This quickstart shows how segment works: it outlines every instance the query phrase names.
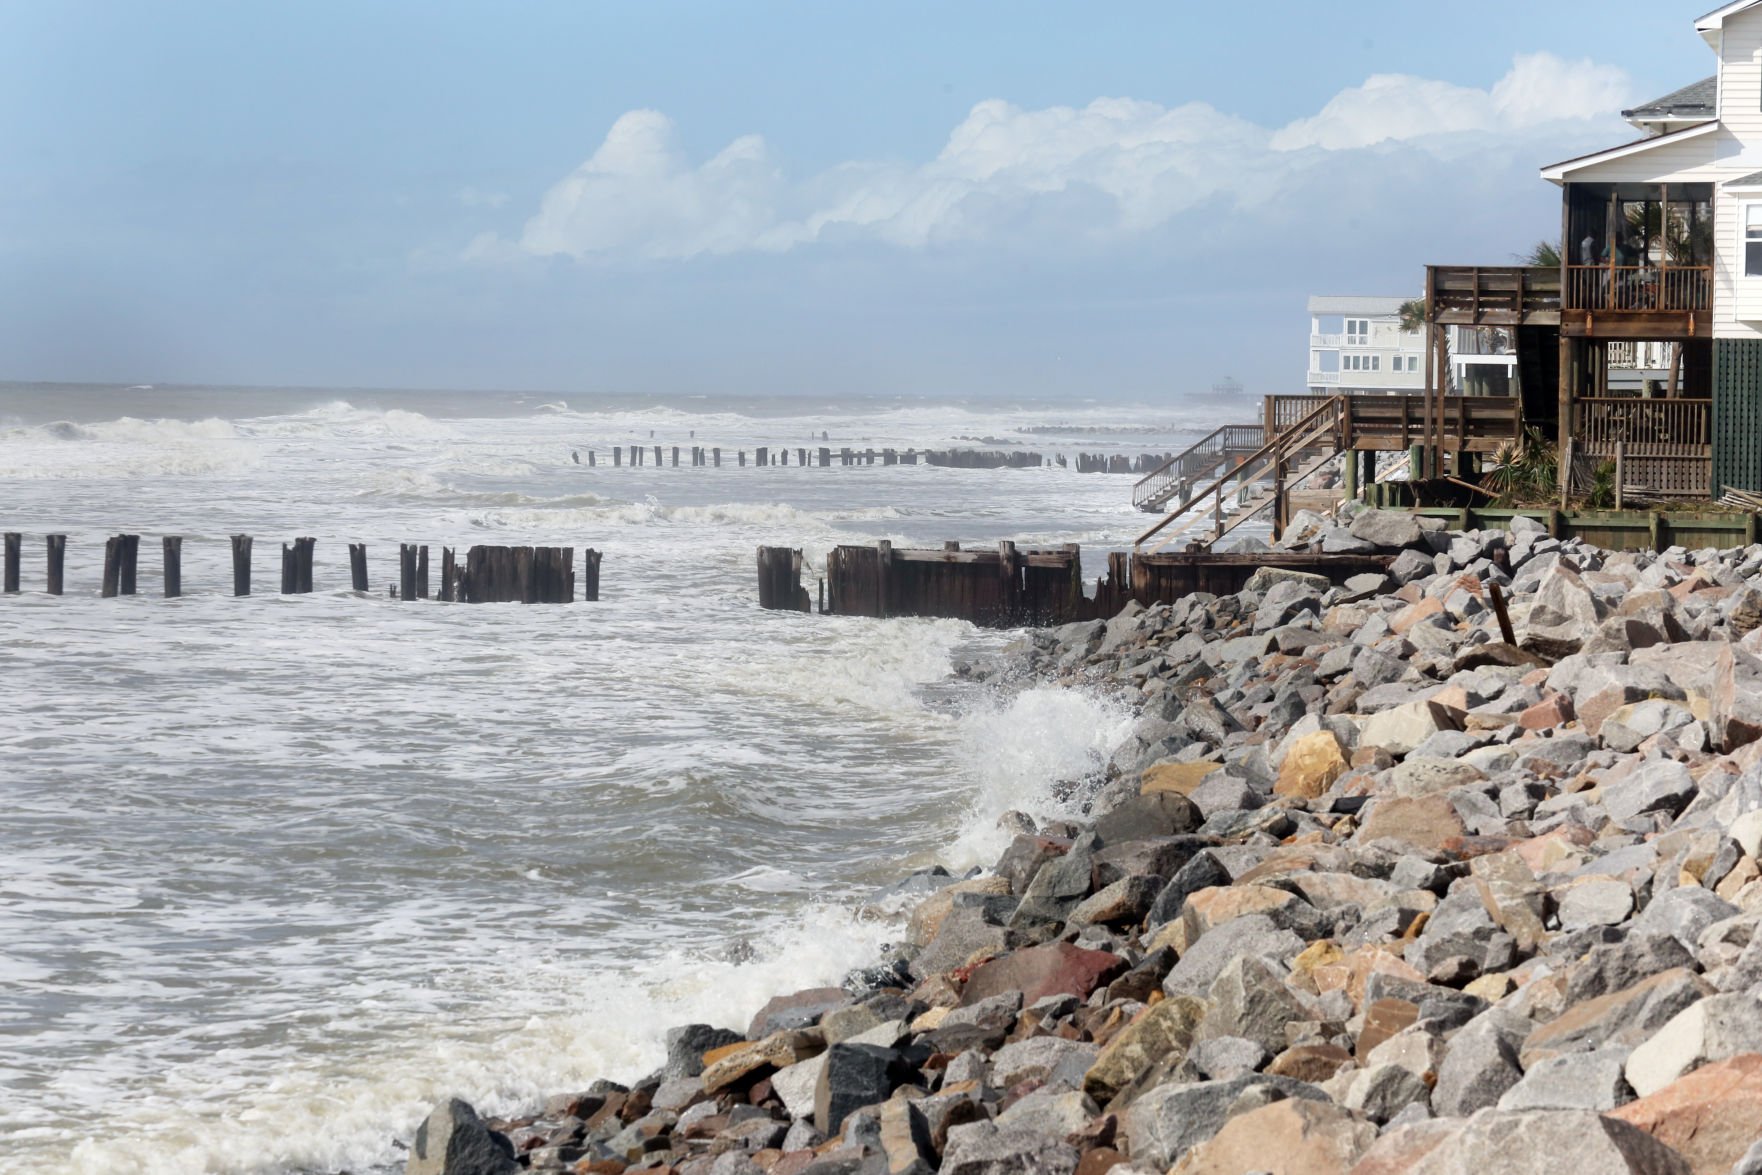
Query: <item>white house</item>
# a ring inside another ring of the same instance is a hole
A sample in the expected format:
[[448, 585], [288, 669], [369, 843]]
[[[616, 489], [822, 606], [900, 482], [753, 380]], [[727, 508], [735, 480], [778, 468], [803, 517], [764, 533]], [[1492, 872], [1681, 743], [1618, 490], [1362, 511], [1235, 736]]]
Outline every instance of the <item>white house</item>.
[[1686, 398], [1711, 397], [1713, 485], [1762, 489], [1762, 260], [1762, 0], [1738, 0], [1698, 18], [1694, 27], [1715, 54], [1715, 75], [1624, 113], [1645, 137], [1546, 167], [1541, 174], [1563, 190], [1560, 405], [1562, 432], [1581, 433], [1608, 381], [1615, 345], [1672, 343], [1669, 389]]
[[1400, 307], [1409, 299], [1398, 297], [1329, 296], [1312, 296], [1308, 303], [1311, 326], [1307, 386], [1312, 394], [1379, 394], [1423, 391], [1425, 352], [1423, 330], [1402, 331], [1399, 320]]

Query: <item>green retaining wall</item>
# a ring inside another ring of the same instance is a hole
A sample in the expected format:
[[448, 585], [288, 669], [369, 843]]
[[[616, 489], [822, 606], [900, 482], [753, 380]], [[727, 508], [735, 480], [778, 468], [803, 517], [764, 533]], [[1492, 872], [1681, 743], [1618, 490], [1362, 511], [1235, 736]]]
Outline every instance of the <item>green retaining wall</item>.
[[1762, 493], [1762, 339], [1715, 339], [1713, 348], [1712, 461], [1713, 497], [1718, 498], [1728, 487]]
[[1740, 511], [1667, 512], [1630, 510], [1593, 510], [1571, 511], [1536, 509], [1430, 507], [1413, 509], [1414, 514], [1446, 520], [1453, 529], [1466, 530], [1507, 529], [1512, 518], [1521, 515], [1537, 520], [1558, 538], [1577, 537], [1605, 549], [1662, 551], [1672, 546], [1727, 549], [1755, 544], [1759, 537], [1758, 515]]

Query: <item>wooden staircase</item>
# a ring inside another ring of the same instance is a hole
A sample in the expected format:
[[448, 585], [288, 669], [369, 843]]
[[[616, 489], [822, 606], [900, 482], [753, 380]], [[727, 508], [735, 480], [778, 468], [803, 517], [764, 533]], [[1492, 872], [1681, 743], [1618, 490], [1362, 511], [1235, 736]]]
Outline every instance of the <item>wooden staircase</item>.
[[[1179, 501], [1160, 522], [1134, 540], [1134, 551], [1145, 552], [1161, 549], [1191, 529], [1206, 516], [1198, 515], [1147, 549], [1146, 544], [1208, 498], [1212, 499], [1212, 533], [1199, 541], [1209, 547], [1232, 530], [1281, 502], [1286, 492], [1329, 465], [1343, 449], [1342, 424], [1346, 411], [1345, 396], [1322, 398], [1308, 413], [1223, 471], [1218, 473], [1216, 459], [1205, 467], [1210, 480], [1178, 490]], [[1229, 514], [1225, 511], [1225, 486], [1233, 481], [1240, 485], [1254, 473], [1270, 474], [1274, 481], [1274, 492]], [[1172, 492], [1163, 497], [1164, 504], [1177, 495]], [[1147, 476], [1146, 481], [1158, 476], [1159, 470]]]
[[1185, 497], [1197, 480], [1220, 469], [1235, 470], [1243, 458], [1265, 446], [1265, 427], [1259, 423], [1222, 426], [1146, 475], [1134, 486], [1133, 501], [1137, 509], [1152, 513], [1162, 513], [1170, 501]]

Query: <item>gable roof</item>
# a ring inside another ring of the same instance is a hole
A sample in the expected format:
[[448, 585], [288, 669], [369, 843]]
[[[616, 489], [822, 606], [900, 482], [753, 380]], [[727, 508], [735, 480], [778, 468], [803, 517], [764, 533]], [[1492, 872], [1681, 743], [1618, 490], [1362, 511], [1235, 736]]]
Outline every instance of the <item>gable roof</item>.
[[1720, 186], [1731, 189], [1755, 189], [1762, 188], [1762, 172], [1755, 172], [1747, 175], [1724, 181]]
[[[1542, 178], [1557, 183], [1564, 183], [1568, 172], [1647, 151], [1663, 145], [1678, 143], [1718, 130], [1718, 121], [1708, 121], [1663, 134], [1639, 140], [1613, 148], [1549, 165], [1542, 169]], [[1762, 0], [1747, 0], [1751, 3], [1762, 3]]]
[[1717, 74], [1661, 97], [1622, 112], [1622, 118], [1635, 122], [1686, 121], [1703, 121], [1717, 117]]
[[1697, 19], [1695, 28], [1711, 43], [1712, 35], [1722, 31], [1725, 20], [1756, 6], [1761, 0], [1737, 0], [1735, 2], [1724, 5]]

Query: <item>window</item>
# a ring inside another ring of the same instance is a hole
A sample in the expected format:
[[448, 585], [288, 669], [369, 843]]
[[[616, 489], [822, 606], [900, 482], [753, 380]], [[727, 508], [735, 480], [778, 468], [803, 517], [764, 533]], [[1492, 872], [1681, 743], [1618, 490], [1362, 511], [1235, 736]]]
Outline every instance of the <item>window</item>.
[[1349, 371], [1379, 371], [1381, 355], [1343, 355], [1343, 369]]
[[1746, 203], [1744, 207], [1743, 235], [1744, 263], [1744, 276], [1762, 276], [1762, 203]]
[[1347, 345], [1362, 345], [1368, 342], [1370, 330], [1370, 322], [1366, 319], [1359, 319], [1349, 318], [1344, 321]]

